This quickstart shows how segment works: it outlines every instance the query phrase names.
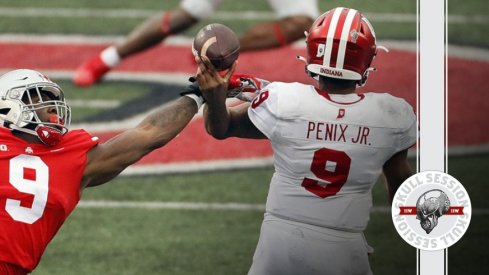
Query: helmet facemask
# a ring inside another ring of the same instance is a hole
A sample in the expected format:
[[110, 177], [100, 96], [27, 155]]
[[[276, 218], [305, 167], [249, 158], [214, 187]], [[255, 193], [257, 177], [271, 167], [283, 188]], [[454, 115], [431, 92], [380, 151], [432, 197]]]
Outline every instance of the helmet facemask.
[[[66, 104], [63, 92], [59, 86], [42, 75], [34, 71], [27, 70], [18, 70], [22, 72], [26, 71], [26, 73], [18, 75], [30, 75], [24, 79], [28, 79], [34, 72], [43, 77], [45, 81], [31, 83], [24, 81], [22, 77], [19, 82], [15, 77], [9, 84], [18, 82], [23, 85], [11, 87], [1, 92], [0, 117], [3, 121], [3, 125], [10, 129], [34, 135], [43, 143], [48, 146], [53, 146], [59, 143], [63, 135], [68, 131], [71, 120], [71, 112], [70, 107]], [[51, 110], [44, 110], [47, 108]]]

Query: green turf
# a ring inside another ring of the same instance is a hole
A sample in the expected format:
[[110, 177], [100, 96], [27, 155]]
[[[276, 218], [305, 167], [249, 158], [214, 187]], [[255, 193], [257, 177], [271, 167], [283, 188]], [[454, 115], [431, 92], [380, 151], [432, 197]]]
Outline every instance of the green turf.
[[[258, 210], [235, 211], [197, 210], [167, 210], [79, 208], [73, 214], [48, 248], [41, 264], [33, 274], [213, 274], [246, 274], [259, 233], [262, 212]], [[179, 202], [222, 202], [265, 203], [272, 168], [234, 171], [153, 176], [134, 176], [120, 177], [103, 186], [87, 189], [83, 195], [84, 200], [146, 201]], [[373, 271], [376, 275], [407, 274], [416, 274], [416, 250], [403, 242], [393, 227], [390, 213], [373, 213], [365, 235], [369, 243], [376, 250], [370, 258]], [[489, 240], [486, 235], [489, 221], [486, 215], [475, 215], [467, 233], [461, 241], [448, 250], [450, 275], [479, 274], [484, 265], [485, 250], [476, 248], [489, 246]], [[449, 172], [464, 184], [471, 197], [473, 208], [487, 208], [486, 195], [487, 181], [482, 180], [489, 164], [489, 156], [449, 158]], [[377, 182], [373, 191], [375, 206], [387, 206], [386, 194], [382, 182]]]
[[448, 173], [457, 179], [462, 183], [469, 194], [472, 202], [472, 206], [476, 208], [489, 208], [489, 202], [486, 198], [489, 182], [489, 155], [484, 154], [482, 155], [467, 157], [454, 157], [449, 159], [448, 164]]
[[374, 253], [370, 255], [370, 264], [375, 275], [387, 275], [391, 274], [402, 275], [412, 275], [416, 274], [416, 249], [407, 244], [403, 240], [398, 234], [395, 229], [392, 222], [390, 213], [373, 213], [371, 217], [368, 227], [365, 233], [368, 242], [374, 249]]
[[245, 274], [250, 264], [258, 235], [262, 213], [255, 211], [230, 211], [136, 210], [91, 210], [81, 209], [76, 211], [48, 249], [42, 263], [34, 274], [54, 275], [59, 274], [89, 274], [93, 275], [147, 274]]
[[104, 199], [111, 200], [148, 201], [184, 201], [213, 202], [264, 203], [268, 189], [268, 184], [272, 173], [270, 169], [257, 169], [252, 171], [230, 171], [219, 173], [205, 173], [158, 176], [132, 176], [122, 177], [115, 180], [115, 184], [108, 184], [103, 186], [87, 189], [84, 198], [94, 200], [100, 200]]
[[489, 39], [484, 34], [488, 27], [488, 23], [484, 24], [463, 24], [465, 25], [457, 24], [450, 24], [448, 27], [448, 43], [451, 44], [466, 46], [480, 46], [485, 48], [489, 48]]
[[98, 0], [79, 0], [75, 1], [57, 0], [45, 0], [41, 1], [23, 0], [2, 0], [2, 6], [9, 7], [25, 7], [48, 8], [79, 8], [102, 9], [112, 9], [116, 8], [123, 9], [152, 9], [157, 10], [161, 8], [169, 8], [177, 6], [180, 0], [167, 0], [163, 1], [147, 0], [130, 1], [128, 0], [106, 0], [102, 1]]

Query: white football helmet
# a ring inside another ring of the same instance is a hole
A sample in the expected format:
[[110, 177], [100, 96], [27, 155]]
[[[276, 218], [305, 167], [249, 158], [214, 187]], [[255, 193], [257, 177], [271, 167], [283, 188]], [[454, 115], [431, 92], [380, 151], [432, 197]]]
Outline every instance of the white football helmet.
[[[57, 84], [41, 73], [33, 70], [25, 69], [18, 69], [6, 73], [0, 77], [0, 120], [2, 126], [14, 130], [20, 131], [37, 136], [45, 145], [53, 146], [60, 142], [61, 138], [68, 130], [71, 118], [71, 112], [70, 107], [66, 104], [63, 91]], [[46, 108], [52, 108], [48, 121], [41, 121], [36, 111], [41, 110]], [[37, 102], [32, 102], [34, 97]], [[47, 101], [46, 96], [50, 98]]]

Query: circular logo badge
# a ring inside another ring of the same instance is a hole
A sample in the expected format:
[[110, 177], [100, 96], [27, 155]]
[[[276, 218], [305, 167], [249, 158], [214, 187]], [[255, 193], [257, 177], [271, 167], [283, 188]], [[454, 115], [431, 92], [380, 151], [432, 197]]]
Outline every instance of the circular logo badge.
[[447, 248], [457, 242], [464, 234], [468, 228], [470, 221], [472, 212], [470, 199], [467, 192], [460, 182], [448, 174], [437, 171], [426, 171], [416, 174], [404, 181], [395, 194], [392, 204], [392, 217], [394, 225], [397, 231], [402, 238], [413, 247], [423, 250], [439, 250]]

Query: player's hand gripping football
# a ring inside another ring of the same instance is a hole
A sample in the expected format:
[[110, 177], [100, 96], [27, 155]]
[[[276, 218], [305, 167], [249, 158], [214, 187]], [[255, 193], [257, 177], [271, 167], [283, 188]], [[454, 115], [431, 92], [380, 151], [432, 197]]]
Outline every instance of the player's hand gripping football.
[[[227, 93], [226, 98], [236, 98], [243, 101], [252, 101], [255, 96], [259, 93], [259, 91], [270, 83], [270, 81], [258, 78], [250, 75], [239, 73], [233, 73], [228, 80]], [[193, 93], [201, 96], [201, 93], [199, 85], [197, 81], [197, 77], [190, 77], [189, 81], [193, 83], [187, 88], [187, 92]], [[223, 71], [217, 71], [217, 75], [224, 77], [229, 74], [229, 71], [225, 71], [223, 76]], [[203, 60], [197, 59], [197, 63], [205, 63]], [[214, 66], [210, 63], [207, 68], [211, 68]]]
[[224, 105], [228, 94], [229, 81], [236, 67], [236, 62], [226, 71], [224, 73], [217, 70], [206, 56], [202, 56], [201, 58], [196, 58], [196, 62], [198, 63], [198, 67], [196, 77], [200, 90], [207, 104], [213, 104]]

